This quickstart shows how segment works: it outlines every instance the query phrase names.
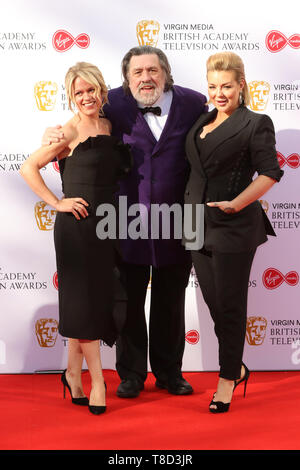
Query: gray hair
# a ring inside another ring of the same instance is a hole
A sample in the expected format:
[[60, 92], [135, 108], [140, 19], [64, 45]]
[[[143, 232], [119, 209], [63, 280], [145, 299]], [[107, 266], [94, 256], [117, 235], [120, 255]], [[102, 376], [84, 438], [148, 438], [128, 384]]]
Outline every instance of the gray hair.
[[166, 75], [166, 79], [164, 91], [170, 90], [173, 86], [174, 82], [171, 73], [171, 69], [170, 65], [166, 56], [162, 50], [151, 46], [139, 46], [130, 49], [123, 58], [121, 66], [122, 70], [123, 80], [124, 78], [123, 84], [123, 88], [126, 93], [129, 93], [129, 82], [128, 78], [129, 66], [130, 61], [133, 56], [137, 56], [149, 54], [157, 54], [160, 64]]

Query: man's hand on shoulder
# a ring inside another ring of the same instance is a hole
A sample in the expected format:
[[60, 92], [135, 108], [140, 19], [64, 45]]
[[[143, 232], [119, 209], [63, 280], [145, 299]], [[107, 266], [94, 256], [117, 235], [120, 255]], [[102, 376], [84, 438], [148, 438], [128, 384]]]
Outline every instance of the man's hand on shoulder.
[[54, 127], [48, 127], [45, 131], [42, 137], [42, 146], [47, 146], [52, 144], [53, 143], [58, 143], [64, 138], [64, 134], [62, 130], [62, 125], [58, 125]]
[[112, 125], [110, 121], [110, 120], [105, 117], [104, 116], [101, 120], [104, 126], [110, 134], [112, 131]]

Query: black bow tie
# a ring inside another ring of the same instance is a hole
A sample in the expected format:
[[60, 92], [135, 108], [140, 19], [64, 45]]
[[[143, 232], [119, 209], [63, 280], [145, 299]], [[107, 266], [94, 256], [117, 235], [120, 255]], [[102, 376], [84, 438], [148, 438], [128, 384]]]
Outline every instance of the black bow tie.
[[159, 107], [144, 107], [146, 108], [141, 108], [141, 111], [143, 115], [149, 112], [154, 113], [156, 115], [160, 116], [161, 114], [161, 108]]

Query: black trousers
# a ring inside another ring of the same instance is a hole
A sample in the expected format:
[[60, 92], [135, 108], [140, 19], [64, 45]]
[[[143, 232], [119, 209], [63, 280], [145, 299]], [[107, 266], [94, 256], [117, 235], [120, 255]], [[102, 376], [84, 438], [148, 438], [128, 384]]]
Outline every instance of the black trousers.
[[174, 265], [156, 268], [148, 266], [124, 263], [119, 266], [122, 282], [125, 287], [128, 299], [126, 317], [116, 344], [117, 361], [116, 368], [121, 379], [136, 379], [143, 383], [147, 377], [148, 339], [148, 334], [144, 307], [148, 284], [151, 276], [151, 299], [149, 323], [149, 358], [152, 372], [158, 380], [166, 381], [181, 375], [182, 360], [185, 343], [185, 290], [188, 283], [191, 267], [191, 259], [185, 265]]
[[230, 380], [237, 380], [240, 376], [246, 330], [248, 285], [251, 268], [256, 249], [247, 252], [237, 253], [204, 252], [204, 250], [199, 252], [192, 252], [192, 258], [201, 290], [205, 301], [210, 311], [211, 316], [214, 322], [215, 332], [218, 339], [219, 349], [219, 353], [220, 377]]

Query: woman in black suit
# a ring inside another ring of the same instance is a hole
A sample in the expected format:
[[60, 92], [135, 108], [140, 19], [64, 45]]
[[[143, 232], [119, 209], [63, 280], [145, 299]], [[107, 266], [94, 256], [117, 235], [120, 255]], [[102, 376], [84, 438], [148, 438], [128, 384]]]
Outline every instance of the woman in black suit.
[[[249, 103], [249, 92], [245, 78], [243, 62], [237, 54], [224, 52], [213, 55], [207, 61], [208, 94], [215, 109], [200, 117], [188, 134], [186, 144], [186, 153], [191, 166], [191, 171], [185, 194], [185, 204], [204, 204], [204, 244], [192, 248], [193, 262], [204, 299], [208, 306], [213, 320], [219, 345], [219, 357], [220, 371], [217, 389], [209, 406], [210, 412], [217, 413], [228, 411], [234, 389], [239, 383], [244, 382], [244, 395], [250, 372], [242, 361], [246, 329], [248, 281], [253, 260], [257, 246], [265, 242], [268, 235], [275, 235], [272, 227], [258, 200], [283, 174], [278, 164], [273, 123], [268, 116], [254, 113], [246, 108]], [[203, 228], [198, 226], [199, 236], [195, 239], [201, 239], [200, 233]], [[255, 172], [259, 175], [252, 179]]]

